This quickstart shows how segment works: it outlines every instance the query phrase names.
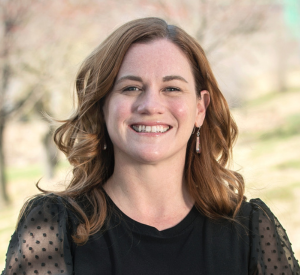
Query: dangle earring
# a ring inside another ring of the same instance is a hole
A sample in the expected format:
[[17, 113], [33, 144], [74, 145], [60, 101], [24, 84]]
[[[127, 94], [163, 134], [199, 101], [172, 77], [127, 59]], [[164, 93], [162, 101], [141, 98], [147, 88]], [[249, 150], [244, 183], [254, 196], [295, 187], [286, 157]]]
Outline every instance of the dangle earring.
[[192, 132], [192, 136], [195, 132], [195, 125]]
[[196, 144], [196, 153], [200, 154], [201, 152], [200, 137], [200, 131], [201, 125], [198, 129], [197, 133]]
[[107, 149], [107, 145], [105, 141], [103, 147], [103, 150], [106, 150]]

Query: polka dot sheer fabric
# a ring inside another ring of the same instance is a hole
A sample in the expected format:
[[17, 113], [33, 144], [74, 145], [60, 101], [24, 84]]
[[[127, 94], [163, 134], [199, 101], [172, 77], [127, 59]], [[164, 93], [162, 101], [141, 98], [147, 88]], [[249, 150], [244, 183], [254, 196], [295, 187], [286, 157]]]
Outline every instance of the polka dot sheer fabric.
[[[38, 274], [77, 274], [73, 269], [73, 251], [71, 247], [76, 247], [72, 242], [71, 236], [78, 224], [78, 220], [64, 199], [51, 195], [35, 199], [24, 216], [19, 223], [16, 231], [12, 236], [8, 249], [5, 269], [1, 275]], [[252, 208], [250, 217], [246, 217], [250, 222], [250, 227], [246, 229], [249, 233], [249, 267], [248, 274], [259, 275], [300, 275], [300, 270], [299, 265], [293, 254], [290, 242], [285, 231], [276, 218], [265, 204], [261, 200], [258, 199], [249, 201]]]
[[249, 274], [256, 274], [260, 275], [264, 274], [273, 275], [277, 274], [284, 275], [300, 275], [300, 269], [291, 247], [291, 244], [284, 229], [276, 217], [272, 213], [268, 207], [259, 199], [251, 200], [253, 205], [252, 220], [252, 228], [250, 232], [251, 241], [252, 245], [251, 250], [251, 263], [253, 272]]
[[57, 201], [53, 202], [45, 200], [36, 201], [27, 215], [23, 217], [18, 226], [17, 230], [13, 235], [8, 250], [7, 255], [6, 270], [1, 274], [6, 275], [24, 274], [72, 274], [72, 261], [69, 244], [70, 240], [67, 234], [67, 228], [68, 216], [66, 208], [64, 207], [61, 199], [57, 199]]

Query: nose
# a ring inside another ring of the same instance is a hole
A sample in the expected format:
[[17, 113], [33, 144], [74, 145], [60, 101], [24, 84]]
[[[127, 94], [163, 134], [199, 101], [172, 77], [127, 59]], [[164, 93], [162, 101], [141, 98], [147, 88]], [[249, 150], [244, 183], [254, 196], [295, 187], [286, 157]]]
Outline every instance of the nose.
[[139, 114], [145, 114], [149, 115], [154, 114], [161, 114], [163, 113], [165, 108], [163, 103], [163, 99], [159, 91], [154, 89], [146, 89], [140, 96], [137, 101], [137, 105], [136, 109]]

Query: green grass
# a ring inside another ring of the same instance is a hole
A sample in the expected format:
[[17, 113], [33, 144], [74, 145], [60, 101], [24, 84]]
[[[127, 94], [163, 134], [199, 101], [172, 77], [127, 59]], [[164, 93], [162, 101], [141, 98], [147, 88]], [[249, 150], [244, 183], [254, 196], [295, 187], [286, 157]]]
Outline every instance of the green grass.
[[269, 92], [271, 93], [264, 94], [264, 95], [248, 101], [246, 103], [245, 101], [244, 107], [248, 108], [261, 106], [262, 105], [266, 103], [271, 101], [272, 100], [277, 98], [277, 97], [281, 95], [277, 92]]
[[264, 143], [265, 141], [269, 142], [274, 140], [275, 141], [282, 141], [285, 139], [287, 139], [296, 135], [300, 135], [300, 112], [298, 113], [292, 114], [286, 117], [283, 123], [272, 129], [271, 130], [261, 131], [252, 132], [252, 131], [240, 133], [239, 137], [246, 142], [260, 142]]
[[[8, 182], [16, 181], [21, 180], [37, 180], [44, 176], [44, 172], [41, 165], [40, 165], [34, 164], [36, 165], [31, 165], [24, 167], [8, 167], [6, 171], [6, 174]], [[70, 167], [70, 164], [66, 161], [60, 161], [56, 167], [55, 169], [58, 170], [66, 169]]]
[[243, 104], [243, 108], [250, 108], [262, 106], [272, 101], [276, 101], [283, 97], [284, 96], [288, 96], [294, 93], [299, 93], [300, 88], [292, 88], [294, 89], [290, 89], [284, 92], [272, 91], [263, 95], [247, 101]]
[[279, 187], [271, 189], [268, 189], [268, 190], [265, 194], [268, 198], [273, 200], [274, 201], [288, 201], [293, 199], [294, 195], [294, 191], [295, 189], [300, 187], [300, 181], [298, 182], [296, 182], [288, 184], [283, 187]]
[[289, 116], [285, 119], [285, 122], [281, 125], [275, 128], [270, 131], [263, 132], [258, 134], [261, 141], [265, 141], [276, 140], [281, 140], [287, 139], [293, 136], [298, 135], [300, 134], [300, 113], [296, 113]]
[[298, 160], [290, 160], [279, 164], [275, 166], [274, 165], [274, 169], [284, 170], [289, 169], [299, 169], [300, 171], [300, 159], [296, 159]]
[[36, 179], [42, 176], [43, 173], [42, 168], [40, 165], [29, 165], [31, 166], [21, 167], [9, 167], [6, 172], [8, 182], [21, 180], [28, 179]]
[[272, 129], [267, 131], [245, 132], [240, 134], [240, 143], [244, 146], [248, 146], [255, 143], [257, 149], [254, 153], [253, 158], [263, 154], [267, 154], [272, 153], [275, 148], [281, 143], [286, 142], [291, 138], [300, 135], [300, 112], [287, 116], [282, 124]]

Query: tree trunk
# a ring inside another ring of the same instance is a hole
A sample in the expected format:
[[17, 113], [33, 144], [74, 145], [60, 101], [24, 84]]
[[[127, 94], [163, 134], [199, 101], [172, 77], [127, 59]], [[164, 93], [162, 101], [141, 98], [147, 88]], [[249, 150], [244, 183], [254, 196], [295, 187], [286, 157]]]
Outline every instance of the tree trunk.
[[3, 116], [0, 116], [0, 186], [0, 205], [3, 206], [8, 204], [9, 202], [9, 198], [7, 193], [6, 184], [7, 186], [7, 181], [5, 173], [5, 167], [4, 148], [4, 140], [3, 142], [4, 137], [5, 119]]
[[52, 137], [52, 128], [50, 127], [48, 131], [45, 135], [42, 141], [44, 149], [45, 155], [45, 165], [44, 163], [45, 174], [48, 179], [52, 179], [54, 177], [55, 167], [57, 163], [57, 150]]

